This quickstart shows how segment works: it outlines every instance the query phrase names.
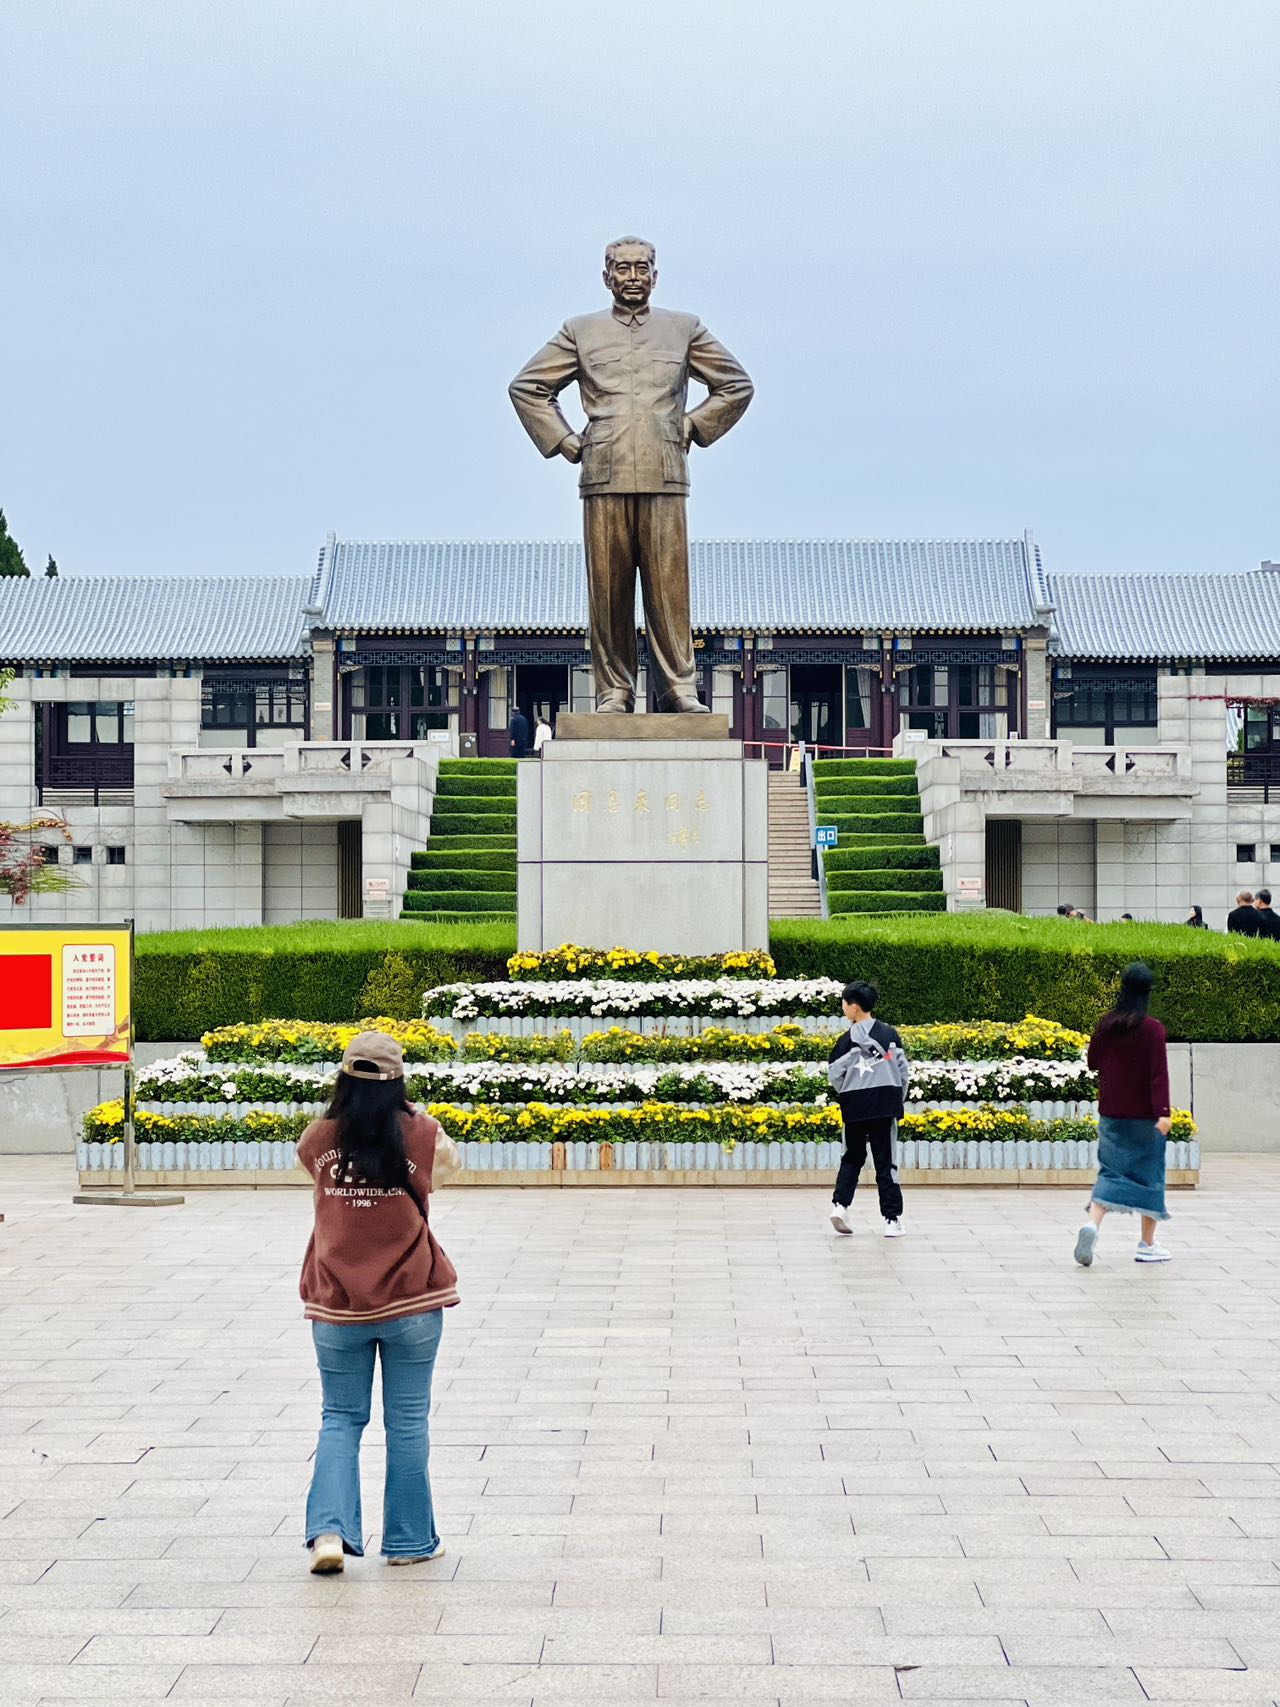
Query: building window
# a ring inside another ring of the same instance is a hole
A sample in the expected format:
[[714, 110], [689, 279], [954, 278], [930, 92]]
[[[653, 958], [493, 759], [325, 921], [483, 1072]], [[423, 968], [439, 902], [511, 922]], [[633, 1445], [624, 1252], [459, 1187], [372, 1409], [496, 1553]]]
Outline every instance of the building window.
[[306, 729], [308, 713], [308, 683], [301, 674], [275, 677], [206, 677], [202, 687], [202, 729], [243, 732], [246, 746], [256, 746], [260, 730]]
[[124, 865], [126, 861], [126, 850], [124, 846], [108, 846], [106, 852], [108, 865]]
[[451, 699], [450, 673], [444, 667], [428, 666], [366, 665], [353, 675], [351, 693], [354, 738], [370, 741], [425, 739], [430, 731], [449, 728], [449, 713], [458, 709]]
[[995, 739], [1005, 736], [1008, 726], [1007, 690], [1004, 673], [994, 661], [956, 664], [934, 663], [921, 659], [900, 672], [898, 689], [903, 728], [922, 731], [935, 739]]
[[56, 845], [43, 845], [40, 850], [45, 867], [60, 864], [60, 847]]
[[1076, 728], [1102, 729], [1107, 746], [1115, 743], [1117, 729], [1157, 726], [1158, 720], [1158, 692], [1156, 674], [1128, 677], [1073, 677], [1059, 685], [1055, 692], [1054, 709], [1054, 732]]
[[73, 848], [73, 864], [78, 865], [92, 864], [92, 846], [78, 845]]
[[132, 746], [133, 740], [134, 702], [68, 702], [65, 706], [54, 709], [63, 713], [62, 730], [66, 747], [111, 747]]
[[1256, 844], [1236, 844], [1236, 863], [1254, 863], [1256, 859]]
[[595, 702], [595, 688], [593, 671], [589, 663], [579, 666], [572, 666], [570, 673], [570, 709], [574, 714], [594, 712]]
[[36, 764], [42, 803], [45, 790], [97, 790], [128, 791], [133, 785], [134, 702], [70, 701], [43, 706], [36, 733]]
[[1270, 843], [1269, 856], [1271, 863], [1280, 863], [1280, 843]]

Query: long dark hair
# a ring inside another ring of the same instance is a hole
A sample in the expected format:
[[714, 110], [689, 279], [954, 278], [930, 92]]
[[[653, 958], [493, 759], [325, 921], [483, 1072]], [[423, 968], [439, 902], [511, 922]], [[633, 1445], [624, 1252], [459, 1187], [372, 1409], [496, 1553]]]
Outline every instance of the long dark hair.
[[1143, 962], [1129, 964], [1122, 973], [1120, 990], [1116, 1003], [1100, 1020], [1095, 1031], [1095, 1037], [1114, 1032], [1129, 1033], [1137, 1030], [1148, 1015], [1151, 991], [1155, 976]]
[[349, 1185], [361, 1181], [375, 1187], [404, 1189], [412, 1194], [401, 1116], [412, 1112], [412, 1105], [406, 1100], [404, 1079], [381, 1080], [361, 1079], [339, 1072], [326, 1117], [337, 1124], [336, 1146], [340, 1153], [335, 1175], [336, 1182]]

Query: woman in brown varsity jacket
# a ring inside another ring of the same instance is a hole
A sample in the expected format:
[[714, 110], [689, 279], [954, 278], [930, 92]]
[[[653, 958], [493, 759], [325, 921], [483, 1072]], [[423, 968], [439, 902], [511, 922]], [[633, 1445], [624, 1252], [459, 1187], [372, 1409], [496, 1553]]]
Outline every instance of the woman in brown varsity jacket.
[[341, 1572], [346, 1554], [363, 1555], [359, 1462], [360, 1438], [369, 1419], [375, 1359], [381, 1357], [386, 1456], [382, 1550], [391, 1565], [418, 1563], [441, 1556], [428, 1475], [428, 1423], [432, 1373], [441, 1335], [443, 1308], [458, 1303], [455, 1271], [430, 1231], [428, 1194], [460, 1168], [457, 1148], [434, 1119], [416, 1110], [405, 1097], [403, 1054], [398, 1043], [381, 1032], [366, 1032], [353, 1039], [344, 1054], [332, 1101], [324, 1117], [310, 1124], [299, 1144], [299, 1158], [315, 1181], [315, 1225], [303, 1264], [300, 1290], [313, 1331], [322, 1385], [323, 1415], [306, 1515], [306, 1539], [313, 1573]]

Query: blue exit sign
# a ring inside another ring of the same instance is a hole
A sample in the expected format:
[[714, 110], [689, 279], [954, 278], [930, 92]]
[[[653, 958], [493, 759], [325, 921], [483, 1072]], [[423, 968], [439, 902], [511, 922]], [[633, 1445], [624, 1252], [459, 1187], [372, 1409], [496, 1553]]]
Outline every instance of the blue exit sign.
[[817, 826], [816, 831], [816, 845], [822, 849], [835, 848], [838, 844], [838, 828], [834, 826]]

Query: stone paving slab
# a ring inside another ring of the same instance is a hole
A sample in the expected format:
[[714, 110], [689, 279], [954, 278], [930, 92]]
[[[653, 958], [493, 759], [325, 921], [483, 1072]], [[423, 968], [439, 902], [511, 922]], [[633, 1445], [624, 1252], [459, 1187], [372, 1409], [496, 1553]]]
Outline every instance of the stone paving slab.
[[367, 1556], [334, 1581], [306, 1575], [301, 1519], [318, 1414], [318, 1381], [295, 1290], [309, 1207], [300, 1194], [210, 1189], [161, 1217], [71, 1203], [74, 1173], [64, 1158], [0, 1159], [0, 1643], [2, 1707], [171, 1700], [193, 1707], [298, 1707], [329, 1701], [599, 1707], [814, 1707], [836, 1701], [1074, 1707], [1092, 1702], [1277, 1703], [1280, 1695], [1280, 1159], [1213, 1157], [1197, 1195], [1174, 1200], [1174, 1264], [1153, 1270], [1132, 1263], [1133, 1226], [1109, 1221], [1092, 1271], [1070, 1261], [1078, 1200], [1057, 1191], [909, 1191], [905, 1240], [885, 1243], [862, 1196], [853, 1239], [831, 1233], [821, 1190], [456, 1193], [436, 1200], [435, 1223], [460, 1272], [464, 1304], [448, 1315], [435, 1389], [433, 1479], [448, 1555], [431, 1565], [391, 1573], [377, 1557], [382, 1448], [376, 1407], [365, 1454]]

